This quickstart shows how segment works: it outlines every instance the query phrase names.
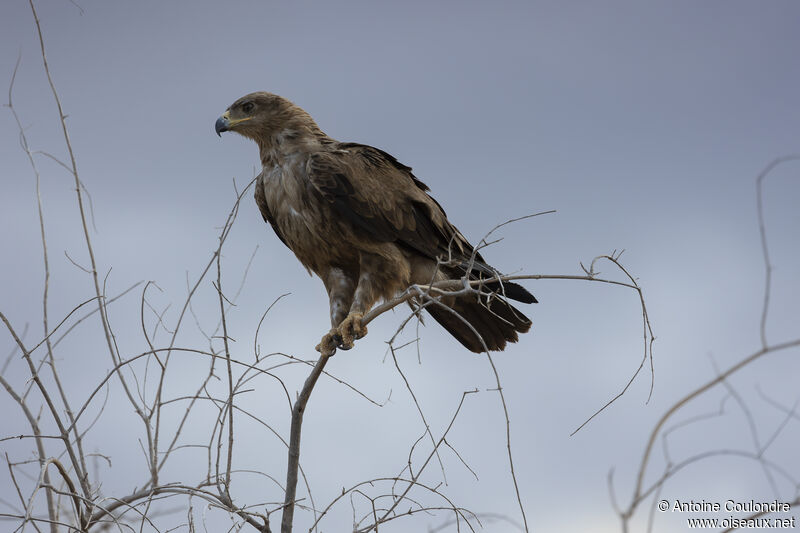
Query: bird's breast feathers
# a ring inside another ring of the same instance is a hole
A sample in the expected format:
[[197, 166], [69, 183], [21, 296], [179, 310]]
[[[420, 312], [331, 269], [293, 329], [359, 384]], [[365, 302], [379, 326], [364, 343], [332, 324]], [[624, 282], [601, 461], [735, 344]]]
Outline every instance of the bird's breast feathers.
[[309, 183], [305, 170], [308, 154], [298, 155], [279, 159], [269, 168], [265, 167], [256, 185], [262, 188], [267, 207], [277, 231], [305, 267], [317, 273], [324, 271], [330, 262], [343, 263], [357, 262], [358, 252], [353, 245], [353, 241], [348, 238], [340, 220], [336, 220], [335, 214]]

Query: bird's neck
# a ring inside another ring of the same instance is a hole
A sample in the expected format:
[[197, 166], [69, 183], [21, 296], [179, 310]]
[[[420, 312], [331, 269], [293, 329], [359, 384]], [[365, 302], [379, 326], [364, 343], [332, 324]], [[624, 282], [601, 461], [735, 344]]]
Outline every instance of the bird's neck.
[[287, 127], [270, 135], [255, 139], [259, 147], [262, 164], [266, 167], [278, 165], [288, 156], [303, 152], [312, 152], [317, 151], [332, 140], [314, 124], [312, 126], [304, 125]]

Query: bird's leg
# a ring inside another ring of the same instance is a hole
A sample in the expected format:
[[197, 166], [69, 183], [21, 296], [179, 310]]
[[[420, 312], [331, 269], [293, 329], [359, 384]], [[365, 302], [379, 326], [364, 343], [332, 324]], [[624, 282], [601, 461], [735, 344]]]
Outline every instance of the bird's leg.
[[352, 344], [345, 346], [338, 328], [345, 318], [348, 311], [352, 304], [355, 287], [355, 281], [340, 268], [331, 268], [323, 278], [323, 282], [329, 295], [330, 309], [330, 317], [332, 329], [322, 337], [320, 343], [316, 346], [316, 350], [325, 355], [333, 355], [338, 347], [345, 349], [351, 348]]
[[379, 256], [361, 253], [360, 258], [360, 269], [358, 281], [348, 315], [338, 327], [342, 340], [341, 347], [346, 350], [353, 346], [354, 341], [367, 335], [367, 327], [362, 324], [363, 315], [368, 311], [379, 297], [378, 286], [380, 281], [378, 277], [382, 268], [382, 260]]

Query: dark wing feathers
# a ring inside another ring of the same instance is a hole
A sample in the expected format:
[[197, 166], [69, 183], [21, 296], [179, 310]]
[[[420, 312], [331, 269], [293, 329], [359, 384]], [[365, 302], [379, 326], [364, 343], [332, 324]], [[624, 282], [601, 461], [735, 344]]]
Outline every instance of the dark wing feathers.
[[[411, 168], [402, 164], [389, 154], [376, 148], [356, 143], [339, 143], [336, 151], [312, 153], [307, 165], [309, 183], [334, 209], [338, 215], [374, 239], [384, 242], [398, 242], [434, 260], [449, 257], [455, 260], [457, 275], [462, 275], [470, 269], [470, 277], [475, 279], [496, 277], [499, 273], [485, 262], [458, 230], [449, 222], [443, 209], [427, 192], [429, 188], [411, 173]], [[535, 298], [521, 285], [510, 283], [488, 282], [486, 288], [502, 293], [509, 298], [526, 303], [536, 302]]]
[[336, 211], [338, 215], [376, 240], [384, 242], [399, 242], [433, 259], [445, 252], [454, 228], [450, 226], [440, 208], [425, 192], [426, 186], [411, 174], [410, 169], [379, 150], [363, 145], [348, 143], [339, 146], [346, 148], [332, 152], [317, 152], [309, 158], [307, 169], [310, 184]]
[[425, 192], [429, 191], [429, 187], [423, 182], [413, 175], [412, 168], [401, 163], [392, 155], [380, 149], [370, 146], [352, 142], [348, 143], [340, 143], [339, 145], [342, 150], [356, 149], [362, 157], [374, 167], [379, 167], [388, 163], [400, 172], [408, 174], [412, 179], [414, 184], [420, 189]]

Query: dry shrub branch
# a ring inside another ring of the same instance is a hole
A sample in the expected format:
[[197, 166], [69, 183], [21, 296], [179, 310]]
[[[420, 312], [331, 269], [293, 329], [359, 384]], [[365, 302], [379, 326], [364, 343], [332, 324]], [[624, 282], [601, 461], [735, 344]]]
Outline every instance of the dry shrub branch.
[[[401, 321], [389, 344], [389, 353], [424, 426], [424, 433], [414, 441], [400, 471], [355, 483], [322, 505], [316, 503], [301, 461], [303, 418], [318, 380], [326, 378], [374, 406], [383, 406], [350, 382], [325, 371], [330, 358], [322, 355], [316, 361], [281, 353], [261, 354], [259, 329], [280, 297], [265, 310], [255, 330], [252, 354], [231, 336], [232, 314], [256, 252], [242, 273], [237, 290], [226, 282], [224, 249], [253, 181], [238, 191], [218, 235], [218, 244], [192, 281], [187, 274], [186, 295], [175, 311], [159, 301], [162, 289], [153, 281], [135, 282], [115, 295], [108, 294], [109, 269], [102, 273], [93, 242], [93, 222], [61, 101], [47, 61], [45, 41], [34, 4], [29, 2], [40, 45], [40, 57], [56, 107], [67, 161], [31, 148], [13, 99], [16, 68], [10, 82], [7, 105], [18, 126], [20, 142], [34, 175], [44, 275], [40, 334], [21, 329], [0, 310], [0, 316], [12, 346], [0, 372], [0, 382], [15, 409], [21, 410], [30, 432], [18, 435], [0, 435], [0, 445], [21, 441], [27, 453], [5, 453], [7, 468], [19, 501], [2, 503], [11, 511], [0, 513], [0, 521], [19, 531], [31, 528], [37, 531], [166, 531], [175, 528], [175, 516], [183, 517], [178, 527], [199, 531], [197, 503], [202, 501], [202, 525], [217, 510], [232, 531], [247, 527], [266, 533], [277, 523], [274, 513], [281, 513], [280, 532], [289, 533], [297, 522], [295, 511], [307, 512], [311, 531], [342, 528], [341, 524], [327, 524], [333, 508], [349, 502], [353, 512], [353, 532], [379, 531], [380, 526], [416, 516], [447, 513], [446, 522], [438, 527], [472, 531], [499, 520], [527, 532], [531, 528], [514, 463], [511, 422], [500, 374], [487, 349], [485, 357], [505, 425], [506, 456], [520, 519], [466, 510], [446, 494], [446, 473], [442, 453], [453, 454], [465, 469], [475, 474], [449, 435], [478, 389], [462, 391], [444, 428], [433, 428], [396, 356], [397, 351], [416, 343], [397, 345], [398, 335], [426, 309], [456, 295], [487, 301], [496, 296], [487, 286], [519, 280], [577, 281], [609, 284], [636, 292], [642, 315], [643, 356], [626, 386], [578, 427], [576, 432], [622, 395], [649, 362], [652, 392], [652, 346], [654, 338], [641, 287], [620, 261], [621, 252], [598, 256], [579, 274], [518, 274], [479, 280], [461, 279], [408, 287], [401, 295], [372, 309], [364, 318], [365, 325], [403, 304], [411, 304], [412, 311]], [[41, 156], [57, 161], [74, 182], [74, 206], [79, 216], [83, 259], [67, 259], [91, 280], [91, 294], [54, 322], [50, 316], [51, 264], [47, 234], [48, 223], [37, 160]], [[120, 396], [137, 422], [120, 426], [119, 431], [138, 445], [145, 467], [135, 486], [122, 491], [104, 478], [103, 465], [111, 463], [94, 428], [105, 420], [123, 418], [121, 406], [111, 400]], [[242, 424], [258, 427], [264, 439], [276, 442], [286, 451], [277, 472], [273, 455], [254, 467], [240, 465], [236, 450], [251, 436], [241, 431]], [[76, 391], [64, 384], [62, 361], [74, 362], [77, 356], [65, 346], [78, 334], [85, 344], [79, 351], [83, 364], [99, 365], [101, 357], [111, 367], [93, 383]], [[270, 416], [247, 407], [240, 398], [264, 392], [275, 388], [282, 399], [269, 407]], [[137, 287], [142, 288], [135, 306], [139, 323], [115, 323], [113, 311], [123, 305]], [[259, 494], [237, 492], [237, 485], [248, 476], [258, 476], [270, 487]], [[197, 379], [182, 389], [175, 385], [188, 366], [203, 368]], [[197, 301], [208, 294], [211, 286], [215, 301], [214, 327], [208, 327], [207, 308]], [[287, 370], [311, 368], [295, 398], [296, 381], [287, 382]], [[190, 462], [195, 479], [190, 483], [175, 475], [174, 464]], [[595, 267], [604, 260], [614, 266], [622, 279], [601, 277]], [[12, 379], [8, 369], [21, 360], [27, 369], [25, 379]], [[136, 350], [122, 340], [138, 332], [146, 349]], [[194, 326], [206, 346], [186, 342], [186, 330]], [[475, 251], [492, 244], [491, 235], [514, 218], [489, 231]], [[86, 330], [93, 320], [100, 327], [90, 343], [85, 341]], [[635, 496], [637, 502], [649, 492], [639, 486]], [[196, 426], [207, 429], [204, 438], [197, 438]], [[764, 353], [782, 348], [765, 344]], [[279, 428], [289, 422], [288, 436]], [[305, 442], [305, 446], [321, 446], [325, 443]], [[436, 463], [441, 474], [429, 473]], [[305, 495], [297, 497], [301, 481]]]

